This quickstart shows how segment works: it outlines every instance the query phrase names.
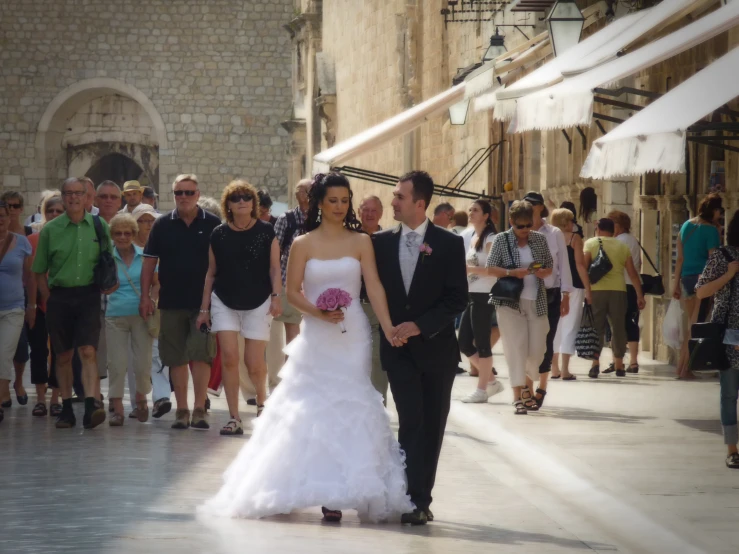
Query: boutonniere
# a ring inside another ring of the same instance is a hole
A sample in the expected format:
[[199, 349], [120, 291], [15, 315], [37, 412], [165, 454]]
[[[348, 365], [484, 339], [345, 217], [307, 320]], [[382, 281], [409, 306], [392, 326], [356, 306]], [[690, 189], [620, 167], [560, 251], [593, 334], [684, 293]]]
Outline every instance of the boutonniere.
[[421, 253], [422, 257], [422, 264], [426, 257], [431, 255], [433, 251], [433, 250], [429, 245], [428, 243], [423, 243], [423, 244], [419, 246], [419, 252]]

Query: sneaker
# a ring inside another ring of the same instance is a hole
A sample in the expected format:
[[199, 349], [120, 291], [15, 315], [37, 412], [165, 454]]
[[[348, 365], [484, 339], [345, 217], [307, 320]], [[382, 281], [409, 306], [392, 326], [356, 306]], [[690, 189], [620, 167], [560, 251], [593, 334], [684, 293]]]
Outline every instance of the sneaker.
[[220, 431], [220, 435], [225, 436], [243, 435], [244, 431], [242, 421], [232, 417]]
[[170, 412], [172, 407], [172, 403], [169, 399], [165, 397], [160, 399], [155, 402], [153, 408], [152, 413], [152, 417], [157, 419]]
[[73, 410], [65, 411], [63, 407], [61, 413], [56, 422], [55, 427], [58, 429], [65, 429], [72, 428], [76, 426], [76, 418]]
[[487, 402], [488, 398], [488, 393], [484, 390], [478, 389], [476, 388], [474, 392], [463, 398], [461, 401], [465, 403], [483, 403]]
[[96, 406], [94, 410], [89, 412], [86, 411], [83, 417], [83, 427], [86, 429], [92, 429], [98, 426], [103, 423], [106, 419], [106, 412], [104, 407], [100, 407], [96, 402]]
[[175, 422], [171, 426], [172, 429], [187, 429], [190, 425], [190, 413], [189, 409], [177, 409]]
[[500, 381], [497, 380], [492, 382], [488, 382], [486, 389], [487, 396], [489, 398], [503, 391], [505, 387]]
[[192, 415], [191, 426], [193, 429], [204, 430], [209, 430], [209, 425], [205, 418], [206, 414], [204, 408], [194, 408]]
[[737, 453], [731, 453], [726, 459], [726, 465], [728, 468], [735, 469], [739, 469], [739, 454]]

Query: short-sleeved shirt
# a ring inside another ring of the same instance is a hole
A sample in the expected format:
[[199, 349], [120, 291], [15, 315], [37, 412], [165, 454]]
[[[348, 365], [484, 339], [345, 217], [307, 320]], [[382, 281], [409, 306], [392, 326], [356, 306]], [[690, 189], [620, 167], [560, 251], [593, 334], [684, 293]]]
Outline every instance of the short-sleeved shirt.
[[[99, 259], [100, 250], [93, 217], [90, 213], [86, 213], [83, 219], [77, 224], [73, 223], [66, 213], [45, 224], [40, 233], [38, 246], [32, 268], [34, 273], [48, 273], [49, 288], [64, 288], [88, 286], [94, 283], [93, 274]], [[100, 217], [102, 229], [109, 246], [111, 245], [109, 225]]]
[[[489, 251], [486, 246], [492, 245], [495, 239], [495, 233], [488, 234], [480, 252], [475, 247], [479, 237], [474, 232], [471, 238], [471, 243], [467, 251], [466, 261], [468, 266], [477, 267], [485, 267], [487, 258]], [[492, 276], [473, 274], [468, 274], [468, 289], [470, 293], [489, 293], [497, 278]]]
[[219, 225], [211, 235], [211, 245], [216, 262], [216, 272], [213, 290], [221, 301], [231, 310], [251, 310], [263, 305], [272, 292], [272, 285], [270, 274], [271, 247], [276, 234], [269, 223], [257, 219], [253, 227], [244, 231], [235, 231], [226, 224]]
[[179, 217], [176, 209], [158, 218], [154, 223], [144, 250], [144, 257], [159, 258], [159, 280], [161, 285], [159, 303], [161, 309], [197, 310], [201, 303], [205, 279], [209, 263], [210, 234], [222, 222], [215, 216], [198, 207], [198, 213], [189, 226]]
[[[624, 244], [629, 248], [631, 257], [637, 273], [640, 273], [642, 265], [641, 260], [641, 248], [637, 239], [629, 233], [622, 233], [615, 238]], [[624, 277], [626, 285], [633, 285], [631, 279], [625, 270], [624, 272]]]
[[591, 285], [591, 289], [595, 291], [626, 291], [626, 285], [624, 277], [624, 272], [627, 260], [630, 256], [630, 250], [624, 243], [613, 237], [594, 237], [586, 241], [584, 245], [584, 253], [591, 253], [591, 263], [596, 259], [600, 246], [599, 240], [602, 240], [603, 247], [613, 267], [609, 272], [596, 283]]
[[133, 243], [134, 253], [134, 257], [131, 263], [130, 267], [126, 266], [116, 247], [114, 248], [113, 255], [117, 265], [118, 273], [119, 288], [115, 292], [108, 296], [107, 307], [105, 313], [107, 317], [115, 317], [137, 315], [139, 305], [141, 289], [141, 273], [143, 265], [143, 249]]
[[287, 265], [289, 257], [289, 253], [293, 240], [302, 233], [303, 227], [305, 222], [306, 216], [298, 206], [291, 211], [295, 219], [296, 226], [292, 231], [291, 236], [287, 236], [289, 227], [288, 225], [287, 212], [280, 215], [277, 219], [274, 225], [274, 229], [281, 249], [281, 256], [280, 260], [282, 281], [284, 286], [286, 282]]
[[720, 240], [718, 230], [715, 226], [705, 223], [700, 223], [696, 224], [689, 220], [685, 222], [681, 228], [679, 235], [683, 248], [683, 263], [681, 276], [700, 275], [703, 271], [708, 259], [709, 250], [715, 249], [720, 246]]
[[[32, 252], [31, 246], [28, 240], [25, 236], [13, 233], [9, 234], [15, 237], [15, 246], [7, 252], [0, 263], [0, 311], [25, 308], [25, 302], [23, 278], [23, 268], [26, 257], [31, 256]], [[2, 248], [2, 244], [0, 244], [0, 252]]]

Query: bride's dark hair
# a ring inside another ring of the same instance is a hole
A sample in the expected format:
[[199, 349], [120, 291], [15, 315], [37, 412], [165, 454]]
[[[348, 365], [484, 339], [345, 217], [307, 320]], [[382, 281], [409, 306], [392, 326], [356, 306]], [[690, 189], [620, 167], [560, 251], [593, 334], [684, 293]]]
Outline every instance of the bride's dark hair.
[[344, 221], [344, 225], [347, 229], [358, 232], [362, 232], [361, 222], [357, 219], [352, 203], [353, 195], [348, 179], [338, 172], [333, 172], [326, 174], [319, 173], [315, 176], [309, 192], [309, 206], [304, 227], [306, 233], [316, 229], [320, 225], [319, 212], [319, 206], [324, 199], [330, 187], [341, 187], [346, 188], [349, 192], [349, 208]]

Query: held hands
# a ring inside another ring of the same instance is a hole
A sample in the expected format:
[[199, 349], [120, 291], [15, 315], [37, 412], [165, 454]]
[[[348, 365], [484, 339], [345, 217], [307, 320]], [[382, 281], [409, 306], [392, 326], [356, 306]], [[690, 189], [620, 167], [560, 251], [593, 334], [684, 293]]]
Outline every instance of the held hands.
[[155, 310], [154, 304], [151, 298], [142, 296], [139, 306], [139, 314], [142, 318], [146, 320], [149, 316], [153, 314]]
[[413, 322], [406, 322], [396, 326], [394, 330], [393, 345], [397, 340], [402, 345], [407, 343], [409, 338], [416, 336], [420, 336], [421, 332], [417, 325]]
[[268, 313], [273, 317], [279, 317], [282, 313], [282, 306], [281, 301], [279, 297], [272, 297], [271, 300], [270, 307]]

